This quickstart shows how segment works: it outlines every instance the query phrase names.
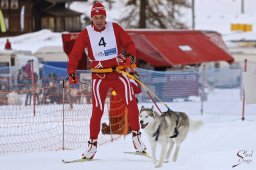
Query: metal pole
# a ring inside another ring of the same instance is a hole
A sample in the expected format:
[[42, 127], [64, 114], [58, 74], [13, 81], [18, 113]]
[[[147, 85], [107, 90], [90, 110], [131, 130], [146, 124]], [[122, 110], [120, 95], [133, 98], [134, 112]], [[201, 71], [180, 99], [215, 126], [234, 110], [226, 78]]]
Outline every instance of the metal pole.
[[202, 78], [202, 83], [201, 92], [202, 90], [201, 95], [201, 115], [203, 115], [203, 106], [205, 95], [205, 88], [204, 90], [205, 84], [205, 64], [203, 65]]
[[[244, 86], [243, 89], [243, 94], [242, 98], [243, 96], [242, 103], [242, 116], [241, 120], [244, 121], [245, 119], [244, 115], [245, 113], [245, 95]], [[244, 68], [244, 72], [248, 71], [247, 70], [247, 59], [245, 59]]]
[[192, 29], [195, 29], [195, 0], [192, 0], [192, 8], [191, 6], [192, 10]]
[[63, 78], [62, 83], [62, 91], [63, 105], [63, 113], [62, 118], [63, 118], [62, 122], [63, 126], [62, 131], [63, 131], [62, 136], [63, 134], [62, 139], [62, 150], [66, 149], [65, 148], [64, 142], [65, 138], [64, 139], [65, 135], [64, 134], [65, 130], [64, 132], [65, 128], [64, 130], [65, 124], [64, 125], [65, 120], [64, 122], [64, 117], [65, 113], [64, 115], [64, 109], [65, 95], [65, 81]]
[[245, 10], [244, 12], [244, 0], [241, 0], [241, 14], [244, 14]]
[[35, 89], [34, 74], [34, 62], [33, 61], [35, 60], [31, 60], [32, 64], [31, 65], [31, 72], [32, 86], [32, 95], [33, 101], [32, 99], [33, 103], [33, 114], [35, 117], [35, 111], [36, 113], [35, 108]]

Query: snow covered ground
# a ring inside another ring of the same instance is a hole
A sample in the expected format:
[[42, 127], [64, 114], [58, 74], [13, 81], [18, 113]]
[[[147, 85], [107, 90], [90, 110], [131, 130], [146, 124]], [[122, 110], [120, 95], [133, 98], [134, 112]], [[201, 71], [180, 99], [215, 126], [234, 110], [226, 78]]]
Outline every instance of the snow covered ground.
[[[165, 163], [161, 169], [189, 170], [226, 170], [230, 169], [245, 170], [254, 170], [256, 166], [256, 140], [255, 136], [256, 126], [256, 120], [255, 105], [247, 105], [246, 110], [245, 121], [241, 121], [241, 102], [238, 95], [240, 89], [228, 90], [217, 90], [213, 93], [209, 94], [207, 103], [205, 103], [205, 112], [203, 116], [200, 115], [200, 103], [197, 99], [187, 102], [179, 101], [168, 104], [174, 110], [178, 110], [187, 112], [193, 120], [203, 120], [204, 126], [197, 131], [190, 134], [181, 146], [180, 154], [177, 163], [171, 162]], [[80, 158], [81, 154], [85, 149], [61, 151], [37, 152], [21, 154], [0, 155], [0, 161], [1, 169], [6, 170], [57, 170], [69, 170], [73, 169], [78, 170], [91, 169], [89, 170], [116, 169], [129, 170], [133, 169], [138, 170], [155, 169], [151, 159], [145, 157], [125, 154], [124, 151], [134, 151], [131, 140], [130, 134], [115, 141], [99, 146], [94, 161], [82, 163], [62, 164], [61, 159], [70, 160]], [[146, 135], [142, 130], [143, 136], [143, 140], [146, 144], [150, 155], [150, 147]], [[148, 108], [152, 104], [144, 104]], [[233, 168], [232, 165], [240, 164]], [[219, 102], [221, 97], [221, 102]], [[159, 156], [159, 147], [158, 154]]]
[[[204, 120], [205, 124], [203, 128], [197, 132], [191, 133], [182, 145], [177, 163], [169, 162], [163, 165], [162, 169], [170, 169], [183, 170], [187, 169], [196, 170], [209, 170], [232, 169], [232, 166], [244, 161], [239, 165], [234, 169], [246, 170], [245, 169], [251, 170], [255, 169], [256, 162], [255, 157], [256, 144], [255, 133], [256, 128], [254, 115], [254, 121], [249, 121], [241, 122], [240, 120], [232, 121], [218, 121], [218, 116], [204, 116]], [[74, 159], [79, 158], [83, 150], [65, 151], [30, 153], [16, 155], [0, 156], [1, 169], [5, 170], [31, 170], [35, 169], [40, 170], [67, 170], [74, 169], [79, 170], [88, 169], [92, 170], [113, 169], [118, 169], [129, 170], [134, 169], [138, 170], [147, 169], [153, 169], [154, 166], [150, 159], [144, 157], [125, 154], [122, 152], [133, 150], [131, 142], [131, 136], [129, 135], [124, 139], [103, 145], [98, 148], [98, 152], [94, 161], [82, 163], [66, 164], [62, 164], [61, 159], [71, 160]], [[245, 151], [249, 154], [252, 153], [252, 156], [245, 156], [241, 150]], [[149, 149], [149, 145], [145, 136], [142, 136]], [[243, 158], [237, 156], [238, 151]], [[197, 117], [191, 117], [195, 119]]]
[[[206, 116], [205, 124], [203, 128], [197, 132], [191, 133], [182, 145], [180, 152], [180, 155], [176, 163], [171, 162], [165, 163], [161, 169], [189, 170], [227, 170], [231, 169], [244, 170], [254, 170], [256, 166], [255, 154], [256, 146], [256, 141], [254, 131], [256, 130], [255, 121], [249, 121], [241, 122], [240, 120], [219, 122], [217, 117], [211, 116], [210, 117]], [[50, 152], [30, 153], [20, 155], [6, 156], [0, 156], [1, 169], [6, 170], [35, 170], [69, 170], [73, 169], [78, 170], [82, 170], [86, 169], [95, 170], [109, 169], [116, 170], [132, 170], [130, 169], [139, 170], [154, 169], [154, 166], [150, 159], [145, 157], [125, 154], [122, 152], [133, 150], [131, 142], [131, 136], [129, 135], [124, 139], [103, 145], [98, 148], [98, 152], [93, 161], [82, 163], [62, 164], [61, 159], [71, 160], [78, 158], [83, 150], [66, 151]], [[232, 166], [237, 164], [241, 161], [243, 162], [233, 169]], [[244, 151], [252, 156], [244, 155], [242, 151]], [[243, 158], [237, 156], [238, 151]], [[147, 139], [144, 138], [145, 143], [148, 145]]]
[[[225, 95], [216, 91], [208, 96], [210, 102], [205, 103], [205, 112], [203, 116], [200, 115], [200, 104], [198, 101], [186, 102], [178, 101], [180, 102], [170, 103], [172, 109], [187, 112], [193, 120], [204, 120], [204, 126], [198, 131], [190, 134], [182, 145], [177, 163], [170, 162], [163, 165], [161, 169], [188, 170], [227, 170], [231, 169], [238, 170], [255, 170], [256, 164], [256, 139], [255, 135], [256, 129], [256, 110], [255, 105], [246, 105], [246, 119], [243, 123], [240, 118], [241, 108], [241, 102], [237, 94], [235, 98], [232, 92]], [[70, 160], [79, 158], [84, 149], [67, 151], [36, 152], [23, 154], [5, 155], [0, 155], [0, 169], [3, 170], [63, 170], [86, 170], [84, 169], [97, 170], [110, 169], [114, 170], [118, 169], [127, 170], [136, 169], [134, 170], [154, 169], [154, 165], [149, 158], [138, 156], [124, 154], [123, 151], [133, 151], [130, 134], [124, 138], [121, 138], [117, 141], [99, 146], [98, 151], [95, 157], [95, 161], [83, 163], [64, 164], [60, 161], [63, 159]], [[222, 6], [220, 0], [211, 0], [211, 5], [206, 6], [205, 3], [210, 0], [199, 0], [198, 7], [200, 10], [196, 14], [198, 18], [197, 23], [197, 29], [211, 29], [219, 31], [226, 34], [226, 40], [239, 39], [246, 37], [255, 39], [255, 34], [247, 33], [227, 33], [229, 28], [228, 24], [234, 21], [228, 16], [233, 15], [239, 20], [245, 16], [244, 20], [255, 21], [255, 0], [245, 0], [246, 4], [245, 9], [249, 13], [238, 17], [239, 11], [239, 4], [240, 0], [224, 0], [226, 1], [233, 2], [235, 6], [226, 5]], [[13, 49], [20, 50], [30, 50], [34, 52], [45, 45], [62, 46], [61, 33], [53, 33], [47, 29], [42, 31], [10, 38]], [[145, 134], [143, 134], [143, 140], [146, 144], [150, 154], [150, 149], [148, 141]], [[0, 38], [0, 48], [3, 48], [6, 38]], [[219, 13], [216, 17], [216, 11], [221, 12], [227, 12], [228, 15], [223, 16]], [[219, 24], [212, 21], [219, 20]], [[240, 164], [233, 168], [232, 165]]]

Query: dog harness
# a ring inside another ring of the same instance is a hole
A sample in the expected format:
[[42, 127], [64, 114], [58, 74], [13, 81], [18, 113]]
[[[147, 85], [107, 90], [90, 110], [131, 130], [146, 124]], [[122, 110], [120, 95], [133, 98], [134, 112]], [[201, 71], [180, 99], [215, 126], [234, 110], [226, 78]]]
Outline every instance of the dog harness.
[[179, 133], [178, 129], [179, 115], [177, 112], [176, 117], [177, 115], [176, 121], [176, 125], [174, 131], [174, 135], [172, 136], [169, 137], [171, 138], [176, 138], [177, 137]]
[[155, 135], [155, 141], [158, 141], [158, 139], [160, 132], [161, 124], [160, 124], [157, 129], [155, 133], [153, 134], [153, 138]]
[[[170, 136], [170, 138], [176, 138], [179, 134], [178, 127], [179, 119], [179, 115], [180, 114], [176, 113], [177, 118], [176, 119], [176, 125], [174, 129], [174, 135]], [[160, 124], [157, 129], [155, 133], [154, 132], [153, 137], [155, 137], [155, 141], [159, 141], [158, 140], [160, 133], [161, 124]]]

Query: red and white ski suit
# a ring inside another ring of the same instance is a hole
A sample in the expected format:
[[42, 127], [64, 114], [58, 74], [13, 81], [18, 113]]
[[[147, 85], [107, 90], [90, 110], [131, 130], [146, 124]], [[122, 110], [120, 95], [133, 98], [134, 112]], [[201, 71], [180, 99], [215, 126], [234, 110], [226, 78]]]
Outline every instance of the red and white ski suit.
[[[128, 34], [116, 23], [106, 22], [105, 26], [102, 30], [98, 30], [97, 28], [92, 25], [87, 26], [86, 29], [82, 30], [79, 35], [69, 56], [68, 70], [68, 74], [75, 73], [79, 61], [82, 55], [82, 52], [87, 48], [91, 68], [111, 68], [124, 65], [124, 61], [125, 59], [122, 55], [122, 49], [125, 49], [127, 54], [132, 54], [130, 55], [136, 56], [136, 52], [135, 45]], [[132, 87], [129, 80], [127, 76], [117, 72], [111, 72], [102, 74], [92, 73], [92, 103], [93, 107], [92, 112], [92, 116], [90, 122], [90, 139], [97, 139], [100, 129], [101, 118], [103, 114], [105, 101], [109, 88], [115, 89], [118, 95], [122, 96], [128, 108], [128, 118], [129, 124], [134, 131], [138, 131], [140, 129], [139, 124], [139, 120], [138, 116], [139, 112], [135, 97], [132, 93], [133, 92]]]

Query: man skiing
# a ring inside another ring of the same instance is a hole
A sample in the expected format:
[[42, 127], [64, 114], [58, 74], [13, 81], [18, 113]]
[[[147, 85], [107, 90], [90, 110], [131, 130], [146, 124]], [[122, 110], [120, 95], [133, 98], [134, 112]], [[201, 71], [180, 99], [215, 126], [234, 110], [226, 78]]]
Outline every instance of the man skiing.
[[[116, 71], [122, 68], [129, 67], [135, 62], [136, 50], [135, 45], [127, 33], [123, 29], [123, 28], [116, 23], [110, 22], [106, 22], [106, 12], [104, 6], [99, 2], [95, 2], [91, 10], [92, 24], [88, 26], [83, 30], [80, 33], [69, 56], [68, 70], [69, 78], [69, 82], [73, 84], [77, 83], [76, 71], [78, 63], [82, 55], [82, 53], [87, 47], [92, 73], [92, 116], [90, 120], [90, 138], [88, 142], [88, 147], [86, 151], [83, 155], [83, 159], [92, 159], [97, 151], [97, 141], [100, 130], [101, 117], [103, 115], [105, 99], [110, 88], [114, 89], [118, 94], [124, 98], [125, 103], [128, 108], [128, 120], [132, 130], [132, 139], [135, 149], [140, 152], [145, 152], [146, 148], [141, 139], [141, 136], [139, 122], [139, 111], [135, 97], [132, 93], [132, 88], [128, 77]], [[122, 49], [126, 50], [126, 56], [121, 55]]]

